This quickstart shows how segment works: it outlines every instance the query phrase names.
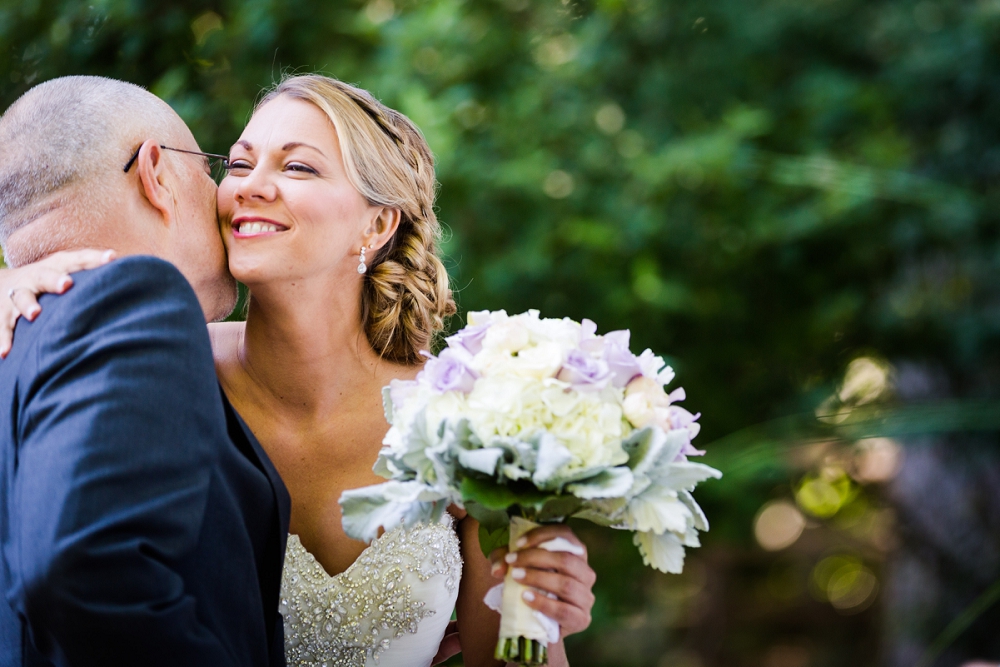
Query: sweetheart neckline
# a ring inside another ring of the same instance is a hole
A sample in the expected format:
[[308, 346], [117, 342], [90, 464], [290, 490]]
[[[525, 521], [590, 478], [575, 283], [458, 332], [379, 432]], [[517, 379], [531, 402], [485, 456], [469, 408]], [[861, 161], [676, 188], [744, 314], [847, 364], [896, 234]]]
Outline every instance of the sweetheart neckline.
[[341, 572], [336, 574], [330, 574], [322, 564], [318, 560], [313, 553], [302, 544], [301, 539], [298, 534], [289, 533], [288, 540], [290, 543], [293, 539], [298, 546], [320, 570], [328, 579], [337, 579], [349, 573], [361, 560], [363, 556], [385, 537], [391, 533], [403, 530], [402, 525], [398, 527], [385, 531], [369, 544], [347, 568]]

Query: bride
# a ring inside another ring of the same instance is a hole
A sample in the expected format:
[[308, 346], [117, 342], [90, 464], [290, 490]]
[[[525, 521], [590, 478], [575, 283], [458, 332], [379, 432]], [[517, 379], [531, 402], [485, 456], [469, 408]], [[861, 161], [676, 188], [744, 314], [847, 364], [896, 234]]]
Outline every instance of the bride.
[[[435, 250], [440, 229], [434, 213], [435, 180], [432, 154], [418, 129], [404, 116], [382, 105], [366, 92], [325, 76], [289, 77], [263, 98], [228, 158], [228, 173], [218, 190], [219, 220], [232, 274], [251, 289], [246, 322], [209, 325], [217, 372], [228, 398], [268, 452], [292, 497], [291, 525], [281, 592], [281, 609], [286, 625], [286, 656], [290, 665], [428, 665], [459, 650], [448, 623], [454, 611], [465, 665], [492, 665], [500, 618], [482, 603], [486, 592], [511, 565], [511, 574], [541, 594], [526, 593], [526, 604], [559, 622], [564, 637], [589, 626], [595, 576], [583, 556], [549, 552], [538, 545], [559, 536], [583, 546], [566, 526], [536, 528], [516, 555], [495, 551], [493, 564], [479, 551], [477, 522], [455, 507], [444, 523], [389, 530], [369, 546], [344, 535], [338, 501], [342, 491], [384, 481], [371, 471], [387, 428], [381, 405], [381, 388], [394, 379], [412, 379], [421, 370], [422, 356], [455, 308], [445, 270]], [[0, 353], [4, 353], [18, 314], [33, 319], [39, 308], [32, 294], [65, 290], [67, 273], [97, 264], [98, 253], [59, 254], [30, 266], [2, 272], [2, 292], [15, 285], [17, 298], [0, 304]], [[568, 664], [561, 641], [549, 648], [550, 665]]]

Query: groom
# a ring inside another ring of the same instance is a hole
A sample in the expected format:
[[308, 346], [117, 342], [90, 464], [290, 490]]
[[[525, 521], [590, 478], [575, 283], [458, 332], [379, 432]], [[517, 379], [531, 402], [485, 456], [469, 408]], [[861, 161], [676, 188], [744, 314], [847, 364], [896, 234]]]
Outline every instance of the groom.
[[0, 118], [0, 239], [8, 262], [22, 265], [59, 250], [87, 247], [113, 248], [122, 259], [74, 276], [75, 287], [62, 298], [49, 298], [35, 322], [20, 321], [12, 351], [0, 367], [0, 661], [0, 667], [51, 665], [284, 666], [283, 639], [278, 597], [289, 511], [288, 493], [263, 450], [223, 396], [216, 379], [205, 322], [226, 316], [234, 304], [235, 290], [217, 228], [214, 183], [192, 134], [168, 105], [134, 85], [96, 77], [66, 77], [33, 87]]

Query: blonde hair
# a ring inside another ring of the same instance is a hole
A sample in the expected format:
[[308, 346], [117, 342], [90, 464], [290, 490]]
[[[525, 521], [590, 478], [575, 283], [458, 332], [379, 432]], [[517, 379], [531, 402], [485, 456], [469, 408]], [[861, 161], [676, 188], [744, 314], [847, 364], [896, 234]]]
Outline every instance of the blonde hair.
[[371, 258], [363, 283], [360, 317], [369, 343], [382, 358], [398, 363], [413, 364], [421, 361], [420, 351], [428, 349], [434, 336], [444, 329], [446, 319], [456, 311], [446, 270], [437, 254], [440, 227], [434, 211], [436, 188], [433, 156], [421, 132], [407, 117], [385, 106], [366, 91], [319, 74], [287, 77], [261, 99], [257, 108], [282, 95], [312, 103], [328, 116], [336, 130], [347, 175], [352, 184], [371, 204], [399, 209], [401, 213], [399, 227], [388, 243]]

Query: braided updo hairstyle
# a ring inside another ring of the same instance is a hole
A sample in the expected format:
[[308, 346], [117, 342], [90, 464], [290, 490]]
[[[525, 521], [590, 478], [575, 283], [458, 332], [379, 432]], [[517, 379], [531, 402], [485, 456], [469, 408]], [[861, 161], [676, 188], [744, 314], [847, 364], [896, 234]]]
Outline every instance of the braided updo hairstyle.
[[433, 155], [419, 129], [405, 116], [379, 102], [369, 92], [319, 74], [287, 77], [262, 99], [258, 107], [282, 95], [312, 103], [328, 116], [335, 128], [348, 178], [369, 204], [400, 209], [401, 215], [398, 229], [389, 241], [372, 257], [363, 280], [360, 317], [369, 343], [381, 357], [393, 362], [412, 365], [421, 362], [420, 351], [428, 349], [433, 337], [444, 328], [446, 319], [456, 311], [446, 270], [437, 254], [440, 227], [434, 211], [436, 185]]

